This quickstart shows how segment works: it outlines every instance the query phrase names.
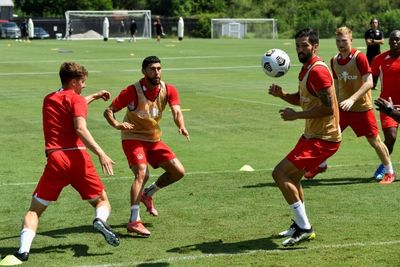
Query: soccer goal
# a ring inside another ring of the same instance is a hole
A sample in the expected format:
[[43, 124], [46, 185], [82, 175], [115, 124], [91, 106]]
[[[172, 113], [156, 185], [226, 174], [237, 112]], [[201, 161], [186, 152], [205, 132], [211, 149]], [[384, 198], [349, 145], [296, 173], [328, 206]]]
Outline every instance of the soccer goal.
[[[152, 26], [151, 21], [151, 10], [128, 10], [106, 11], [80, 11], [70, 10], [65, 12], [66, 22], [66, 28], [65, 39], [77, 40], [90, 39], [101, 39], [106, 38], [115, 39], [119, 38], [124, 39], [130, 38], [130, 27], [132, 19], [134, 19], [137, 27], [136, 38], [141, 39], [151, 39], [151, 30]], [[104, 23], [107, 23], [108, 31], [108, 36], [103, 36], [103, 28], [105, 27]]]
[[241, 19], [223, 18], [218, 19], [211, 19], [211, 39], [222, 38], [235, 38], [239, 39], [248, 38], [267, 38], [274, 39], [278, 38], [277, 24], [277, 20], [272, 18], [264, 19]]

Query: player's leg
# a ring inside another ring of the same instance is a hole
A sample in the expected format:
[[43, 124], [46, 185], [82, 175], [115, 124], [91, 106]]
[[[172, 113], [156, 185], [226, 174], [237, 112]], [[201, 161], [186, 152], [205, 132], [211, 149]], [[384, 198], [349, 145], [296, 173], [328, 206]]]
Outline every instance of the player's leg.
[[140, 164], [131, 166], [131, 168], [134, 174], [135, 178], [134, 182], [132, 184], [130, 193], [131, 209], [130, 218], [127, 227], [128, 232], [133, 232], [143, 236], [149, 236], [151, 233], [143, 224], [140, 217], [140, 203], [144, 186], [148, 180], [149, 176], [149, 172], [148, 169], [147, 164]]
[[121, 243], [118, 236], [107, 223], [108, 218], [111, 212], [111, 206], [108, 199], [106, 192], [103, 190], [101, 194], [97, 197], [87, 201], [95, 208], [95, 218], [93, 222], [93, 227], [102, 234], [105, 239], [107, 243], [113, 246], [117, 246]]
[[[382, 163], [384, 167], [383, 170], [383, 174], [381, 178], [382, 179], [381, 182], [383, 184], [392, 183], [395, 179], [395, 175], [388, 150], [386, 146], [381, 140], [379, 136], [379, 135], [375, 137], [367, 137], [367, 139], [370, 144], [375, 150]], [[378, 174], [375, 179], [379, 179], [381, 177], [377, 177], [378, 176]]]
[[20, 235], [20, 246], [18, 252], [13, 255], [19, 259], [19, 260], [24, 261], [28, 260], [30, 248], [36, 233], [38, 226], [40, 217], [46, 209], [49, 204], [49, 202], [43, 199], [33, 196], [31, 202], [30, 208], [25, 215], [23, 220], [22, 229]]
[[107, 223], [107, 220], [111, 211], [111, 206], [110, 204], [102, 182], [97, 172], [89, 154], [86, 150], [72, 150], [70, 151], [65, 151], [64, 154], [66, 158], [70, 162], [70, 166], [66, 175], [66, 176], [70, 177], [70, 184], [80, 195], [83, 200], [87, 200], [95, 209], [95, 217], [92, 223], [95, 230], [96, 230], [102, 234], [108, 244], [114, 246], [118, 246], [120, 242], [118, 236]]
[[315, 238], [315, 234], [309, 222], [303, 201], [304, 197], [302, 188], [300, 181], [305, 171], [299, 169], [291, 162], [285, 158], [274, 168], [272, 175], [276, 183], [283, 195], [293, 213], [295, 218], [293, 223], [288, 230], [279, 233], [280, 236], [291, 236], [282, 243], [285, 246], [296, 244], [306, 240], [310, 240]]

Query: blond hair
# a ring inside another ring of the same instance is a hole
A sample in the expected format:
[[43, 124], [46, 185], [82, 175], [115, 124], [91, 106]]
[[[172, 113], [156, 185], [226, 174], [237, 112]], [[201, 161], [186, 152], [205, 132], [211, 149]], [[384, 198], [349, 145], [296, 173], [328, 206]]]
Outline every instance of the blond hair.
[[345, 26], [337, 28], [336, 32], [336, 36], [341, 36], [348, 35], [351, 39], [352, 37], [352, 30]]

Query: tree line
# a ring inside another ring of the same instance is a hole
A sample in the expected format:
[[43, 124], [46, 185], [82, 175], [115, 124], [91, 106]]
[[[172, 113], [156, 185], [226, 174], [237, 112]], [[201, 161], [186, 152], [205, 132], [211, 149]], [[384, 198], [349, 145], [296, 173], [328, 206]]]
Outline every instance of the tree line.
[[386, 37], [393, 29], [400, 29], [400, 1], [380, 0], [273, 0], [138, 0], [134, 1], [129, 0], [15, 0], [15, 13], [23, 17], [63, 17], [66, 10], [151, 10], [152, 14], [164, 17], [180, 17], [198, 19], [197, 28], [194, 32], [195, 37], [210, 37], [210, 18], [274, 18], [278, 20], [278, 30], [280, 38], [291, 38], [297, 30], [306, 27], [311, 27], [317, 30], [322, 38], [328, 38], [333, 37], [337, 27], [345, 25], [351, 28], [355, 37], [363, 37], [364, 32], [369, 26], [369, 22], [374, 16], [380, 20], [380, 27], [384, 32]]

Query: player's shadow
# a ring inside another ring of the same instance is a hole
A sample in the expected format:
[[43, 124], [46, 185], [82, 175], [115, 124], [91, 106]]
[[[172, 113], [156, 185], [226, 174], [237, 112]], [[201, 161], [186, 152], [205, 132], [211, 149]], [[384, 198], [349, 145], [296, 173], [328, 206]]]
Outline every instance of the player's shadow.
[[[77, 226], [64, 228], [60, 228], [52, 230], [38, 232], [37, 235], [41, 235], [50, 237], [58, 239], [59, 238], [65, 238], [70, 234], [93, 233], [98, 234], [98, 232], [94, 229], [92, 225], [83, 225], [85, 226], [80, 225], [82, 226]], [[110, 225], [118, 235], [120, 239], [123, 238], [144, 238], [144, 237], [137, 235], [126, 234], [126, 223], [122, 223], [124, 224], [114, 225]], [[10, 239], [19, 238], [19, 235], [13, 235], [15, 236], [1, 237], [0, 240], [6, 240]], [[152, 228], [152, 224], [150, 223], [146, 223], [145, 226], [150, 229]]]
[[[301, 181], [302, 187], [319, 186], [333, 186], [346, 185], [357, 184], [376, 183], [376, 182], [374, 178], [370, 178], [360, 177], [361, 178], [353, 177], [345, 177], [341, 178], [333, 178], [325, 179], [315, 178], [310, 180], [304, 179]], [[267, 182], [265, 183], [260, 183], [249, 185], [245, 185], [241, 187], [243, 188], [251, 188], [272, 187], [276, 187], [276, 186], [275, 182]]]
[[[173, 248], [166, 251], [175, 253], [186, 254], [190, 253], [194, 251], [199, 251], [205, 254], [232, 254], [263, 250], [267, 251], [280, 250], [285, 250], [285, 248], [281, 248], [272, 240], [276, 237], [271, 236], [271, 237], [240, 241], [231, 243], [226, 243], [222, 240], [218, 240], [209, 242], [206, 242], [179, 247]], [[297, 247], [293, 249], [303, 249]]]
[[[58, 245], [50, 246], [39, 248], [32, 248], [30, 251], [31, 254], [41, 254], [54, 253], [65, 254], [70, 249], [73, 253], [73, 257], [82, 257], [103, 256], [112, 255], [112, 253], [111, 252], [103, 253], [90, 253], [89, 250], [89, 246], [84, 244], [73, 244], [71, 245]], [[14, 247], [4, 247], [0, 248], [0, 254], [3, 255], [8, 255], [13, 254], [18, 250]]]

